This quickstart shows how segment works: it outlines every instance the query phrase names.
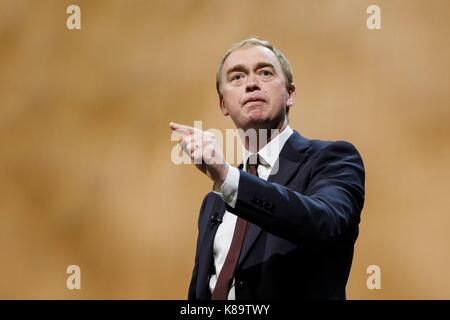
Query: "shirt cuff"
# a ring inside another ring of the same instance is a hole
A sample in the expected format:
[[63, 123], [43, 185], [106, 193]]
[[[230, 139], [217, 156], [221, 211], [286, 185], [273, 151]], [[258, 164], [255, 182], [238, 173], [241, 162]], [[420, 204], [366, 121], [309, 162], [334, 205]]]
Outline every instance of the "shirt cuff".
[[220, 191], [214, 190], [213, 189], [213, 193], [220, 195], [224, 202], [226, 202], [230, 207], [234, 208], [236, 204], [237, 198], [238, 187], [240, 174], [237, 168], [230, 165], [228, 168], [228, 172], [224, 182], [223, 183], [220, 188]]

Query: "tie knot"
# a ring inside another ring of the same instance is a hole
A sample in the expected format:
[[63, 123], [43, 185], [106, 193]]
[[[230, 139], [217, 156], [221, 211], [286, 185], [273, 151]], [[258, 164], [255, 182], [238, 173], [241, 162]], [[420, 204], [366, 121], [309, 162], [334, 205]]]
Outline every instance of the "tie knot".
[[259, 155], [257, 154], [253, 154], [248, 158], [247, 163], [247, 172], [253, 175], [258, 176], [258, 170], [257, 172], [258, 167], [261, 163], [261, 160]]

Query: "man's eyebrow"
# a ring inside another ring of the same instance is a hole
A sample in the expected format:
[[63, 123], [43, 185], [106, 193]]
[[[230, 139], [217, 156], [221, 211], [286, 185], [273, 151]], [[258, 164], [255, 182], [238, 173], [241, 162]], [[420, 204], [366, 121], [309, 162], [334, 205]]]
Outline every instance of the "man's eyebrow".
[[[230, 73], [237, 72], [245, 72], [248, 70], [247, 67], [242, 64], [238, 64], [229, 69], [226, 74], [229, 75]], [[269, 67], [275, 70], [275, 68], [273, 64], [268, 62], [258, 62], [255, 67], [255, 71], [256, 70], [266, 67]]]
[[265, 67], [269, 67], [275, 70], [275, 69], [274, 65], [268, 62], [258, 62], [255, 69], [257, 70]]
[[247, 71], [247, 69], [243, 64], [239, 64], [237, 65], [236, 65], [229, 69], [226, 74], [229, 75], [230, 73], [242, 71], [243, 72]]

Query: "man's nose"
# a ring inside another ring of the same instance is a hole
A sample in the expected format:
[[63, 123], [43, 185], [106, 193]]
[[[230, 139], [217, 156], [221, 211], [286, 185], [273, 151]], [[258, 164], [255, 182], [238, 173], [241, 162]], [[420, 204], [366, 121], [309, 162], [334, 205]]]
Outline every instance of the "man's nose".
[[247, 79], [246, 86], [246, 92], [251, 92], [256, 90], [260, 90], [260, 89], [256, 75], [249, 75]]

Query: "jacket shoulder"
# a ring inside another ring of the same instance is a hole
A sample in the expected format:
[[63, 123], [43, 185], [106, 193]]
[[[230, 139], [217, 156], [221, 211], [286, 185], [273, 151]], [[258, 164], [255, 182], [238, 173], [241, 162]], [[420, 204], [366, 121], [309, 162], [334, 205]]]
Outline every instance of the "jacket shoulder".
[[356, 148], [351, 142], [342, 140], [335, 141], [321, 140], [310, 140], [310, 147], [307, 152], [311, 155], [319, 152], [332, 150], [330, 151], [334, 151], [352, 152], [358, 152]]

